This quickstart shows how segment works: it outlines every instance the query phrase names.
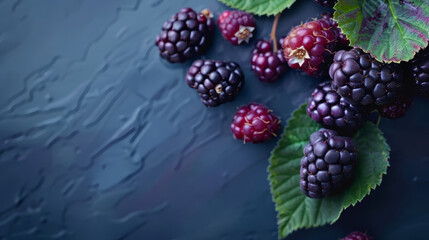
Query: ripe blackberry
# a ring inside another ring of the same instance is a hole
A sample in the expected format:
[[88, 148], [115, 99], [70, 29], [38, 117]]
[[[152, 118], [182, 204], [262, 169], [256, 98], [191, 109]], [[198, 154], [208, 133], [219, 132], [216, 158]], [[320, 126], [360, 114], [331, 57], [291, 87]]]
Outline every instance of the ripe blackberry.
[[333, 79], [332, 86], [340, 95], [350, 102], [356, 104], [361, 104], [367, 106], [374, 104], [380, 106], [393, 101], [401, 88], [403, 79], [402, 68], [396, 64], [387, 64], [379, 62], [372, 58], [369, 53], [364, 53], [361, 49], [355, 48], [349, 51], [342, 50], [337, 52], [334, 57], [334, 63], [330, 66], [329, 75]]
[[234, 45], [238, 45], [244, 42], [248, 43], [253, 36], [253, 32], [255, 31], [256, 25], [252, 14], [247, 13], [243, 11], [234, 10], [232, 11], [227, 10], [222, 13], [219, 17], [217, 23], [218, 21], [219, 28], [224, 38]]
[[300, 178], [300, 186], [303, 193], [309, 197], [314, 198], [323, 198], [342, 191], [349, 183], [352, 179], [354, 167], [357, 161], [357, 151], [354, 143], [351, 138], [339, 136], [335, 131], [326, 129], [320, 129], [320, 130], [312, 134], [310, 138], [310, 142], [304, 147], [304, 156], [301, 161]]
[[381, 116], [386, 118], [393, 119], [397, 119], [403, 116], [406, 112], [412, 103], [413, 101], [413, 95], [410, 93], [403, 93], [392, 102], [378, 107], [378, 110]]
[[416, 55], [413, 60], [410, 61], [410, 68], [412, 73], [413, 79], [413, 84], [416, 90], [421, 94], [425, 96], [429, 97], [429, 48], [422, 50], [417, 54]]
[[354, 231], [356, 232], [353, 232], [348, 235], [344, 238], [340, 239], [343, 240], [370, 240], [373, 238], [364, 233], [358, 231]]
[[348, 50], [350, 49], [349, 45], [350, 43], [346, 36], [338, 26], [338, 24], [333, 18], [333, 14], [331, 13], [324, 13], [321, 15], [322, 19], [323, 19], [329, 22], [330, 26], [332, 27], [332, 31], [335, 33], [336, 39], [336, 49], [337, 51], [342, 50]]
[[186, 76], [186, 81], [189, 86], [197, 91], [203, 103], [208, 107], [214, 107], [226, 102], [233, 101], [243, 87], [244, 81], [244, 75], [238, 64], [234, 62], [227, 62], [212, 60], [196, 60], [191, 66]]
[[212, 39], [215, 23], [210, 12], [207, 8], [200, 13], [196, 13], [192, 8], [183, 8], [163, 24], [162, 31], [156, 38], [156, 45], [158, 46], [160, 55], [171, 63], [179, 62], [183, 62], [189, 59], [202, 54], [206, 50]]
[[260, 81], [267, 82], [273, 82], [277, 80], [279, 76], [285, 72], [287, 68], [287, 64], [285, 59], [281, 50], [273, 51], [271, 44], [269, 41], [262, 40], [258, 40], [252, 53], [251, 63], [251, 67], [257, 77]]
[[339, 0], [313, 0], [317, 3], [322, 6], [330, 7], [334, 7], [334, 6], [337, 2]]
[[311, 118], [325, 127], [336, 131], [341, 134], [351, 136], [364, 124], [367, 116], [366, 112], [359, 106], [349, 103], [331, 88], [331, 82], [326, 82], [321, 84], [313, 90], [312, 94], [308, 101], [307, 109], [307, 113]]
[[336, 45], [336, 38], [331, 26], [328, 21], [320, 19], [303, 24], [292, 29], [283, 42], [283, 46], [285, 57], [290, 67], [296, 69], [300, 69], [312, 76], [320, 76], [324, 74], [329, 65], [332, 61], [333, 55]]
[[276, 132], [280, 129], [281, 123], [277, 116], [276, 116], [265, 106], [260, 104], [254, 103], [248, 104], [250, 105], [240, 107], [234, 116], [231, 126], [231, 130], [233, 135], [236, 139], [243, 139], [244, 142], [260, 143], [269, 140], [272, 136], [276, 136]]

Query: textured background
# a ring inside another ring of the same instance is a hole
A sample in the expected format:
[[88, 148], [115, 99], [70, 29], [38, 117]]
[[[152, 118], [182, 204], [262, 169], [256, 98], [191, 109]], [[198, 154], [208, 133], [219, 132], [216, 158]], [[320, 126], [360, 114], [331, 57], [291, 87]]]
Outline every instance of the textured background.
[[[217, 108], [207, 109], [200, 102], [196, 93], [184, 83], [184, 74], [190, 64], [170, 64], [161, 60], [154, 45], [154, 40], [164, 21], [184, 5], [200, 10], [208, 6], [217, 15], [227, 8], [216, 0], [36, 0], [0, 0], [0, 239], [76, 239], [80, 240], [223, 239], [277, 239], [276, 215], [269, 190], [266, 170], [271, 149], [275, 146], [276, 140], [260, 145], [244, 144], [231, 138], [229, 124], [236, 107], [254, 101], [267, 104], [285, 121], [293, 110], [305, 100], [318, 81], [291, 70], [276, 84], [265, 84], [258, 81], [250, 71], [250, 46], [234, 47], [222, 39], [218, 31], [213, 45], [205, 57], [239, 62], [246, 75], [246, 86], [236, 101]], [[418, 99], [405, 117], [397, 121], [382, 120], [381, 126], [392, 149], [391, 165], [382, 185], [361, 203], [345, 211], [339, 221], [333, 225], [295, 232], [287, 239], [337, 239], [354, 229], [366, 230], [379, 239], [424, 239], [429, 225], [428, 167], [429, 100]], [[286, 34], [292, 26], [316, 16], [325, 10], [309, 0], [300, 0], [281, 16], [278, 35]], [[268, 37], [273, 18], [257, 18], [258, 37]]]

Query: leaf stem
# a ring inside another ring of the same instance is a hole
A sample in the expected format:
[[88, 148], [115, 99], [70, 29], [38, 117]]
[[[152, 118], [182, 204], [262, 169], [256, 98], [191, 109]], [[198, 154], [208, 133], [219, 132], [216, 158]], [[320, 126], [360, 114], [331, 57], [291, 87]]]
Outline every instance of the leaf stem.
[[271, 39], [273, 42], [273, 51], [276, 52], [278, 48], [277, 45], [276, 35], [276, 31], [278, 23], [281, 13], [280, 11], [276, 16], [273, 23], [272, 30], [270, 35]]

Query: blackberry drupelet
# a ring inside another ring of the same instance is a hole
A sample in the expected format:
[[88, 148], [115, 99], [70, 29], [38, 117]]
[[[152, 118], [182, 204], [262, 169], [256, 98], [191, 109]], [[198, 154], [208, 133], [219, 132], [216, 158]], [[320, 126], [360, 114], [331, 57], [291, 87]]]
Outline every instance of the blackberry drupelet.
[[308, 22], [293, 28], [286, 38], [283, 41], [282, 46], [284, 50], [285, 57], [290, 67], [296, 69], [300, 69], [308, 74], [312, 76], [321, 76], [325, 74], [327, 69], [333, 58], [334, 51], [336, 47], [336, 37], [331, 25], [327, 20], [321, 19], [309, 22]]
[[203, 13], [196, 13], [192, 8], [183, 8], [163, 24], [162, 31], [156, 38], [156, 44], [159, 49], [160, 55], [171, 63], [179, 62], [183, 62], [189, 59], [202, 54], [206, 50], [212, 39], [215, 24], [210, 11], [206, 9], [201, 12]]
[[352, 180], [354, 167], [357, 161], [357, 151], [354, 143], [351, 138], [339, 136], [335, 131], [326, 129], [320, 129], [320, 130], [312, 134], [310, 138], [310, 142], [304, 147], [304, 156], [301, 161], [300, 179], [300, 186], [303, 193], [311, 198], [321, 198], [329, 196], [342, 191], [350, 182]]
[[274, 82], [286, 71], [287, 67], [287, 63], [281, 50], [273, 51], [271, 44], [269, 41], [262, 40], [258, 40], [252, 53], [251, 63], [251, 67], [253, 71], [260, 81], [265, 82]]
[[321, 84], [313, 90], [312, 94], [308, 101], [307, 109], [307, 113], [312, 119], [321, 124], [326, 128], [334, 130], [343, 135], [351, 136], [366, 122], [367, 114], [360, 106], [349, 103], [336, 92], [331, 86], [331, 82], [326, 82]]
[[240, 91], [244, 83], [244, 75], [239, 65], [234, 62], [227, 62], [212, 60], [196, 60], [191, 66], [186, 76], [186, 81], [189, 86], [197, 91], [203, 103], [208, 107], [214, 107], [226, 102], [233, 101]]
[[426, 49], [421, 51], [415, 55], [414, 59], [410, 61], [410, 64], [409, 64], [413, 79], [413, 84], [416, 90], [421, 94], [427, 97], [429, 97], [429, 48]]
[[243, 11], [233, 10], [227, 10], [222, 13], [219, 17], [217, 23], [218, 21], [219, 28], [224, 38], [234, 45], [238, 45], [244, 42], [248, 43], [253, 36], [256, 26], [253, 15], [249, 13]]
[[343, 240], [370, 240], [373, 238], [362, 232], [356, 231], [354, 232], [353, 232], [348, 235], [344, 238], [340, 239]]
[[252, 103], [247, 106], [243, 106], [239, 108], [236, 114], [234, 115], [232, 123], [230, 127], [234, 137], [237, 139], [243, 139], [244, 143], [248, 142], [257, 143], [264, 142], [272, 138], [281, 127], [281, 123], [277, 116], [276, 116], [265, 106], [260, 104]]
[[402, 86], [403, 78], [402, 67], [397, 64], [388, 64], [382, 63], [372, 58], [369, 53], [364, 53], [361, 49], [355, 48], [349, 51], [342, 50], [337, 52], [334, 57], [334, 62], [330, 67], [329, 74], [332, 79], [332, 87], [344, 98], [350, 102], [356, 104], [361, 104], [366, 106], [375, 105], [380, 106], [392, 102], [397, 96]]

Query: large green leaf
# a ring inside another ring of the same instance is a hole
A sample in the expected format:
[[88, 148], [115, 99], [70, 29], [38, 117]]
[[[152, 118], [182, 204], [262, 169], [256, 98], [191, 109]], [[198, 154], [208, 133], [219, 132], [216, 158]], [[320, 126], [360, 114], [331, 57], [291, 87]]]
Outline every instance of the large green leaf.
[[362, 48], [364, 51], [368, 52], [379, 61], [392, 62], [408, 61], [422, 48], [426, 48], [429, 37], [429, 0], [420, 0], [416, 1], [406, 0], [339, 0], [335, 7], [336, 11], [333, 18], [338, 22], [339, 26], [350, 41], [351, 45]]
[[386, 173], [390, 149], [383, 136], [382, 132], [372, 123], [367, 123], [353, 138], [357, 146], [358, 152], [358, 161], [353, 182], [344, 192], [328, 198], [321, 199], [312, 199], [307, 197], [301, 192], [299, 184], [300, 176], [300, 162], [303, 155], [303, 148], [308, 142], [312, 133], [320, 129], [320, 126], [311, 119], [306, 113], [306, 105], [303, 105], [294, 112], [277, 146], [273, 151], [270, 160], [270, 165], [268, 169], [271, 186], [271, 190], [278, 214], [279, 237], [283, 238], [297, 229], [313, 227], [335, 222], [339, 218], [342, 211], [351, 205], [354, 205], [360, 201], [381, 183], [382, 175]]
[[281, 12], [285, 9], [290, 7], [296, 0], [218, 0], [220, 1], [228, 5], [228, 6], [258, 15], [275, 15]]

